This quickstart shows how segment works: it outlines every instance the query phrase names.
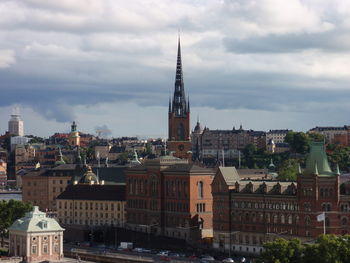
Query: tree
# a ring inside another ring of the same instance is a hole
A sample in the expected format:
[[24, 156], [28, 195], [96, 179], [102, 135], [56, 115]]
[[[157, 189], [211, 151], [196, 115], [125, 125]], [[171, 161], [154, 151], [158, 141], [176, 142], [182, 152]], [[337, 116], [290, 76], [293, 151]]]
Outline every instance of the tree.
[[268, 242], [264, 244], [264, 250], [259, 257], [258, 262], [263, 263], [261, 262], [268, 263], [300, 263], [302, 259], [304, 248], [299, 239], [286, 240], [281, 238], [279, 238], [272, 242]]
[[297, 153], [304, 154], [308, 151], [309, 147], [310, 138], [304, 133], [302, 132], [297, 132], [289, 131], [286, 136], [285, 138], [285, 142], [286, 142], [290, 145], [292, 152]]
[[296, 181], [297, 177], [298, 169], [298, 160], [296, 159], [286, 159], [288, 160], [284, 160], [280, 165], [278, 171], [278, 175], [277, 179], [281, 180]]
[[346, 263], [350, 262], [350, 236], [348, 235], [343, 236], [327, 235], [320, 235], [316, 240], [314, 244], [301, 244], [299, 239], [286, 240], [281, 238], [271, 242], [264, 243], [264, 250], [258, 259], [258, 262], [271, 263]]
[[26, 212], [28, 212], [32, 210], [32, 206], [29, 202], [25, 202], [13, 200], [11, 200], [7, 202], [4, 200], [0, 202], [0, 231], [1, 241], [2, 247], [4, 244], [4, 239], [7, 235], [8, 233], [8, 229], [14, 222], [16, 220], [24, 216]]

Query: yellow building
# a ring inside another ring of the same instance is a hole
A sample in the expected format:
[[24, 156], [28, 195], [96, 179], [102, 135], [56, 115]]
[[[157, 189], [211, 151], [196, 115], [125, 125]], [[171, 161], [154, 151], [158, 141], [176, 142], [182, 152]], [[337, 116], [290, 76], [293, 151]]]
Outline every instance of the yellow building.
[[71, 126], [71, 131], [69, 137], [69, 145], [72, 146], [80, 146], [80, 136], [78, 131], [77, 130], [77, 126], [74, 120], [73, 123]]
[[57, 197], [57, 209], [59, 222], [64, 225], [79, 226], [87, 226], [91, 227], [96, 226], [123, 226], [125, 222], [125, 206], [126, 202], [125, 197], [125, 185], [110, 184], [108, 185], [104, 184], [104, 180], [100, 182], [97, 176], [92, 171], [91, 167], [88, 166], [86, 172], [79, 182], [75, 181], [74, 184], [68, 186], [64, 192]]

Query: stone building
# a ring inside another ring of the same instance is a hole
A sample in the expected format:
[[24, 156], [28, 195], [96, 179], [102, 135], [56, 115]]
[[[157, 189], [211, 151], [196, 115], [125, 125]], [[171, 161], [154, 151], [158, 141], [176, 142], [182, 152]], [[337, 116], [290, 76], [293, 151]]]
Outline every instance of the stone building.
[[39, 211], [38, 207], [34, 205], [33, 211], [26, 213], [25, 217], [22, 218], [15, 221], [9, 229], [9, 252], [10, 256], [17, 256], [22, 257], [25, 262], [51, 261], [57, 261], [63, 259], [63, 233], [64, 229], [59, 225], [55, 219], [46, 217], [45, 213]]
[[269, 130], [266, 134], [266, 143], [267, 143], [271, 140], [273, 140], [275, 144], [280, 143], [284, 143], [285, 137], [286, 136], [288, 132], [293, 131], [291, 130], [285, 129], [282, 129], [278, 130]]
[[222, 159], [222, 153], [225, 159], [237, 158], [239, 154], [238, 152], [243, 150], [248, 144], [253, 144], [259, 149], [266, 149], [266, 136], [265, 132], [261, 131], [245, 130], [241, 126], [238, 130], [234, 128], [231, 130], [210, 130], [209, 128], [205, 128], [201, 133], [196, 132], [196, 134], [193, 133], [193, 137], [196, 139], [192, 147], [195, 153], [203, 159], [207, 158]]
[[349, 221], [350, 201], [350, 183], [339, 184], [339, 168], [334, 172], [330, 169], [325, 152], [323, 143], [313, 143], [306, 162], [306, 167], [303, 172], [300, 171], [296, 182], [284, 182], [268, 180], [248, 180], [240, 179], [234, 167], [228, 167], [219, 169], [212, 183], [213, 209], [214, 248], [228, 252], [255, 254], [260, 253], [264, 242], [272, 240], [278, 237], [291, 238], [295, 237], [300, 239], [304, 242], [314, 239], [324, 231], [323, 222], [317, 222], [317, 216], [325, 211], [325, 233], [340, 235], [349, 233], [350, 229]]
[[202, 238], [208, 237], [212, 237], [212, 198], [210, 186], [215, 173], [213, 169], [204, 168], [190, 163], [188, 159], [181, 159], [171, 156], [163, 156], [159, 158], [151, 160], [147, 160], [144, 164], [127, 169], [126, 189], [127, 197], [127, 226], [136, 231], [151, 233], [158, 235], [182, 239], [192, 243], [197, 242]]
[[96, 226], [124, 226], [125, 220], [125, 185], [112, 184], [106, 185], [104, 180], [100, 180], [92, 170], [90, 166], [88, 166], [87, 170], [79, 182], [75, 181], [73, 184], [68, 186], [64, 192], [57, 197], [57, 209], [59, 222], [65, 225], [73, 225], [89, 227]]
[[316, 126], [316, 127], [309, 130], [308, 133], [317, 133], [321, 134], [325, 136], [327, 142], [331, 144], [335, 144], [340, 145], [345, 147], [350, 146], [350, 126], [346, 125], [342, 126], [333, 126], [320, 127]]

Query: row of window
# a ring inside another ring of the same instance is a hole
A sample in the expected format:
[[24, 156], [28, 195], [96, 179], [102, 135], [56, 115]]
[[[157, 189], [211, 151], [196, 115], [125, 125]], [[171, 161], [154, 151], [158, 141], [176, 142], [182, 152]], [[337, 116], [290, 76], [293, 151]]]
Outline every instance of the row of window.
[[[273, 202], [275, 203], [267, 202], [256, 202], [242, 201], [238, 201], [232, 200], [232, 205], [234, 208], [238, 208], [245, 209], [245, 208], [249, 209], [253, 208], [256, 209], [262, 209], [279, 210], [283, 210], [298, 211], [300, 206], [296, 203], [284, 202]], [[221, 205], [224, 203], [218, 203]]]
[[[110, 218], [114, 219], [115, 218], [115, 214], [113, 212], [112, 214], [106, 213], [92, 213], [91, 211], [90, 215], [87, 211], [85, 214], [85, 217], [96, 218]], [[60, 211], [58, 215], [60, 216], [58, 217], [68, 216], [68, 212], [66, 211], [62, 212]], [[83, 217], [83, 213], [81, 211], [78, 215], [78, 212], [75, 211], [74, 214], [75, 217]], [[70, 217], [72, 217], [74, 212], [70, 211], [69, 214]], [[117, 216], [118, 219], [120, 219], [122, 214], [118, 213]]]
[[76, 219], [60, 218], [59, 221], [60, 223], [69, 224], [77, 224], [84, 225], [97, 226], [110, 225], [119, 226], [123, 225], [123, 222], [120, 220], [115, 220], [109, 219], [104, 220], [100, 219], [101, 220], [94, 219], [96, 220], [90, 219]]
[[137, 195], [141, 194], [142, 195], [147, 195], [148, 191], [153, 196], [158, 195], [159, 191], [158, 189], [159, 187], [159, 183], [157, 177], [153, 175], [154, 176], [151, 176], [150, 180], [144, 179], [136, 179], [130, 178], [127, 182], [127, 188], [129, 192], [129, 194], [133, 194]]
[[275, 214], [265, 213], [265, 217], [263, 213], [233, 212], [232, 213], [232, 220], [235, 222], [242, 222], [247, 223], [251, 222], [256, 223], [256, 222], [263, 223], [286, 224], [299, 224], [299, 216], [297, 215], [294, 216], [290, 214], [289, 215], [283, 214]]
[[[115, 208], [115, 204], [113, 203], [110, 204], [106, 203], [96, 203], [96, 201], [94, 206], [94, 202], [85, 202], [85, 205], [84, 202], [74, 202], [74, 208], [77, 209], [82, 209], [89, 210], [87, 209], [94, 210], [109, 210], [114, 211]], [[59, 201], [58, 205], [60, 209], [61, 209], [63, 206], [66, 210], [69, 205], [69, 209], [73, 209], [73, 202], [65, 202]], [[116, 207], [117, 211], [120, 211], [121, 209], [121, 204], [119, 203], [117, 203]]]

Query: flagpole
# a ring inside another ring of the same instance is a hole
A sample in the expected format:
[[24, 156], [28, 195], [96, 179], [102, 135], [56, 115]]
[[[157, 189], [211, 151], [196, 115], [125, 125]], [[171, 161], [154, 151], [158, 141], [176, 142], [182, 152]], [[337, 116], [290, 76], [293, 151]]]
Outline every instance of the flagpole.
[[324, 232], [324, 236], [326, 233], [326, 226], [325, 221], [326, 217], [325, 216], [325, 212], [323, 212], [323, 218], [324, 216], [323, 224]]

